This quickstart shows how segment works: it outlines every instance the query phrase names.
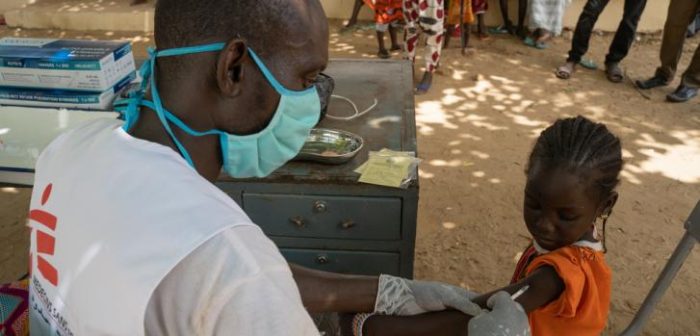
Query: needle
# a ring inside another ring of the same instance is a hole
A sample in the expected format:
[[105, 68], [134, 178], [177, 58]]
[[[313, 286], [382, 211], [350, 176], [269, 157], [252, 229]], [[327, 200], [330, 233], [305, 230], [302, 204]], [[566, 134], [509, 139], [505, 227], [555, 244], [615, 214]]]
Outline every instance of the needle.
[[511, 295], [512, 300], [516, 300], [518, 298], [528, 290], [530, 286], [529, 285], [525, 285], [525, 286], [520, 288], [518, 291]]

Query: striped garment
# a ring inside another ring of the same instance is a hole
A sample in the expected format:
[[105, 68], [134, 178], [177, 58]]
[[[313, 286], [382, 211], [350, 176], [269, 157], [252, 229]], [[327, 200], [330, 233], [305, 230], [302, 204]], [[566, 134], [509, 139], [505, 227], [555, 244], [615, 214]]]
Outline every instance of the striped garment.
[[563, 26], [563, 18], [565, 11], [571, 0], [531, 0], [529, 3], [528, 13], [529, 11], [529, 25], [531, 30], [544, 29], [555, 35], [559, 35], [561, 33]]

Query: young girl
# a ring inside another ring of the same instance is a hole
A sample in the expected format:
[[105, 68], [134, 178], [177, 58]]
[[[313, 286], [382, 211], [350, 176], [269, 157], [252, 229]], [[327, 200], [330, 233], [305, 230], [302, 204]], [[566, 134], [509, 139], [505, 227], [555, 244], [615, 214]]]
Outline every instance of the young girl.
[[[561, 119], [541, 133], [530, 155], [526, 171], [526, 181], [523, 211], [524, 222], [533, 239], [518, 263], [510, 285], [500, 289], [511, 294], [526, 286], [530, 287], [517, 300], [529, 314], [530, 328], [534, 336], [564, 335], [575, 336], [600, 335], [606, 324], [609, 310], [611, 286], [611, 272], [605, 260], [605, 225], [618, 198], [615, 188], [619, 181], [619, 174], [623, 165], [620, 140], [603, 125], [580, 116], [575, 118]], [[357, 315], [354, 322], [357, 335], [464, 335], [472, 326], [467, 324], [470, 317], [452, 311], [408, 317]], [[483, 306], [493, 292], [478, 297], [473, 301]]]
[[[472, 0], [450, 0], [448, 6], [446, 24], [447, 28], [445, 38], [444, 47], [448, 49], [449, 45], [450, 37], [457, 37], [461, 38], [464, 33], [464, 41], [460, 41], [462, 44], [462, 53], [464, 54], [466, 49], [470, 47], [469, 42], [471, 27], [475, 20], [472, 10]], [[461, 17], [459, 13], [463, 13]], [[459, 32], [459, 34], [455, 34], [455, 32]]]
[[390, 57], [389, 51], [385, 48], [384, 39], [384, 35], [387, 30], [389, 31], [391, 42], [391, 46], [390, 51], [402, 50], [397, 41], [397, 34], [396, 30], [400, 20], [403, 18], [402, 9], [402, 0], [364, 0], [367, 5], [375, 11], [375, 16], [376, 32], [379, 46], [378, 55], [379, 58], [385, 59]]

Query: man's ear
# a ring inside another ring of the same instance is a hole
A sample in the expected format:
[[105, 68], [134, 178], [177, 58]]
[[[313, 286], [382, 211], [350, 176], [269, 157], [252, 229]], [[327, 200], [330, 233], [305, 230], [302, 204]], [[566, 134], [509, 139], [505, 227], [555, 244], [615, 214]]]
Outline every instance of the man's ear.
[[604, 199], [602, 204], [601, 205], [599, 216], [610, 216], [615, 205], [618, 199], [619, 195], [616, 191], [612, 191], [606, 199]]
[[217, 62], [216, 77], [219, 90], [224, 96], [233, 97], [238, 95], [241, 90], [241, 84], [244, 77], [243, 62], [247, 56], [247, 46], [244, 40], [238, 38], [234, 38], [228, 42], [219, 55]]

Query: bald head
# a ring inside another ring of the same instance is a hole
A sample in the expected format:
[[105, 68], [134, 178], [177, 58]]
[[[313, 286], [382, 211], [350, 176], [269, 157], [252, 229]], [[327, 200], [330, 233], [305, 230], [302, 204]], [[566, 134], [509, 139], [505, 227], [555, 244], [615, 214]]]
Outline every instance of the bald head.
[[290, 38], [297, 38], [299, 34], [308, 33], [313, 20], [318, 20], [317, 1], [295, 0], [158, 0], [155, 13], [155, 40], [157, 48], [161, 50], [212, 42], [226, 41], [238, 37], [247, 40], [250, 46], [260, 53], [268, 52], [273, 47]]

